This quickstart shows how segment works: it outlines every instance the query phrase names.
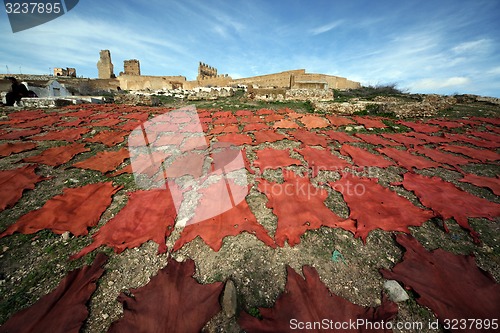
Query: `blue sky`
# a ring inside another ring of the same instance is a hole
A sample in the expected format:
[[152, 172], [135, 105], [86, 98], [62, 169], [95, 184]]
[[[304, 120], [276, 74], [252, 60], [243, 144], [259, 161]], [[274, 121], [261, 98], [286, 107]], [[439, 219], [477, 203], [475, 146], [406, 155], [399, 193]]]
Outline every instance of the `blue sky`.
[[6, 73], [6, 65], [12, 73], [47, 74], [52, 67], [75, 67], [79, 76], [97, 77], [96, 65], [101, 49], [110, 49], [116, 74], [123, 70], [123, 59], [140, 59], [142, 75], [185, 75], [189, 81], [196, 78], [198, 62], [202, 61], [235, 78], [303, 68], [310, 72], [343, 76], [366, 85], [393, 83], [412, 92], [449, 94], [468, 93], [500, 97], [500, 0], [462, 0], [336, 1], [273, 1], [235, 0], [229, 1], [107, 0], [80, 0], [79, 4], [65, 15], [43, 25], [13, 34], [4, 10], [0, 15], [0, 73]]

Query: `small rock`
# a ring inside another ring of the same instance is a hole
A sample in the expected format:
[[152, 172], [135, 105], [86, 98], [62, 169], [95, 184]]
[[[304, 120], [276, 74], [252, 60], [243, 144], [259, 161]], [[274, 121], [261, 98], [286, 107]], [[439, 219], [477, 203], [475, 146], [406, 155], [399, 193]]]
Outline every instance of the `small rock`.
[[224, 290], [222, 300], [222, 308], [226, 316], [226, 317], [230, 318], [235, 316], [237, 311], [237, 298], [236, 289], [234, 284], [232, 280], [227, 280]]
[[352, 131], [353, 129], [353, 127], [349, 126], [348, 126], [344, 129], [347, 131]]
[[401, 302], [405, 301], [409, 299], [409, 297], [407, 293], [397, 281], [393, 280], [387, 280], [384, 284], [384, 288], [385, 288], [388, 294], [390, 299], [395, 302]]
[[64, 232], [61, 236], [64, 241], [65, 241], [69, 240], [70, 236], [70, 232], [68, 231], [66, 232]]
[[364, 128], [364, 126], [362, 125], [357, 125], [359, 126], [354, 126], [354, 129], [359, 130], [365, 129]]
[[2, 251], [2, 253], [4, 253], [8, 251], [9, 249], [9, 247], [7, 246], [3, 246]]
[[110, 316], [108, 314], [102, 314], [103, 319], [105, 320]]
[[108, 284], [108, 286], [113, 286], [114, 284], [114, 282], [113, 281], [109, 281]]

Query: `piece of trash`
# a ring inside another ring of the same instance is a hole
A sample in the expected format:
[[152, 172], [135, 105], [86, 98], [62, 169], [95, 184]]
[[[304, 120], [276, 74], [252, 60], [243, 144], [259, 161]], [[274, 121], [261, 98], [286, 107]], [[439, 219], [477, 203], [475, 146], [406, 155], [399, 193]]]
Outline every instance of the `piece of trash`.
[[346, 261], [343, 255], [337, 250], [335, 250], [332, 255], [332, 261], [337, 262], [341, 261], [346, 265], [347, 265]]

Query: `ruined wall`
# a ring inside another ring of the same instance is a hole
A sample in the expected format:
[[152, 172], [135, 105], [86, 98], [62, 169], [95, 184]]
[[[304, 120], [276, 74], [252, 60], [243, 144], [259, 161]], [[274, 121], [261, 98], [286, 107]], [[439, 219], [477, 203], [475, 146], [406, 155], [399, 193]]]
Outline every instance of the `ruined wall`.
[[286, 88], [290, 88], [291, 84], [291, 75], [305, 74], [305, 69], [300, 69], [298, 70], [294, 70], [277, 73], [251, 77], [249, 78], [237, 79], [233, 80], [233, 85], [241, 84], [248, 85], [257, 85], [260, 87], [269, 87]]
[[148, 76], [126, 75], [122, 75], [118, 77], [119, 85], [122, 90], [157, 90], [168, 89], [183, 88], [186, 81], [186, 78], [183, 76]]
[[100, 58], [97, 64], [98, 72], [98, 78], [101, 79], [107, 79], [114, 78], [115, 76], [113, 70], [113, 65], [111, 61], [111, 57], [110, 52], [109, 50], [101, 50], [100, 53]]
[[197, 80], [199, 81], [204, 79], [209, 78], [217, 77], [217, 69], [206, 64], [201, 62], [199, 62], [198, 73]]
[[195, 87], [222, 87], [229, 86], [232, 81], [233, 81], [231, 77], [226, 74], [227, 75], [219, 75], [215, 77], [205, 77], [204, 79], [198, 80], [197, 79], [196, 83]]
[[330, 75], [323, 74], [307, 73], [302, 73], [304, 74], [295, 75], [294, 80], [299, 82], [303, 81], [304, 82], [310, 81], [325, 82], [328, 84], [328, 88], [333, 89], [341, 89], [339, 90], [348, 89], [354, 89], [362, 87], [359, 82], [351, 81], [343, 77], [334, 76]]
[[74, 68], [54, 68], [53, 71], [54, 72], [54, 76], [63, 76], [76, 77], [76, 69]]
[[133, 60], [125, 60], [124, 63], [124, 72], [119, 75], [141, 75], [140, 70], [140, 64], [139, 60], [135, 59], [131, 59]]
[[119, 90], [120, 85], [120, 81], [115, 78], [111, 78], [113, 79], [87, 79], [87, 81], [83, 84], [86, 84], [90, 86], [91, 90], [96, 91], [110, 91], [110, 90], [114, 91]]

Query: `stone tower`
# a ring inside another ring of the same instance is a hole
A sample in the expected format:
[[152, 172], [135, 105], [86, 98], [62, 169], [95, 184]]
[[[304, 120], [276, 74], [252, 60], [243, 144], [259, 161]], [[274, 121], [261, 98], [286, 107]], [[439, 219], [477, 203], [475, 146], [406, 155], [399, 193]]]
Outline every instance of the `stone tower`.
[[139, 60], [133, 59], [131, 60], [125, 60], [124, 63], [124, 75], [136, 75], [140, 76], [141, 75], [140, 70], [140, 65]]
[[204, 63], [200, 62], [199, 64], [197, 80], [202, 80], [206, 78], [212, 78], [217, 77], [217, 69], [208, 65]]
[[98, 78], [101, 79], [106, 79], [115, 78], [115, 76], [113, 70], [113, 65], [111, 61], [111, 57], [110, 52], [109, 50], [101, 50], [100, 53], [100, 58], [97, 64], [98, 72]]

